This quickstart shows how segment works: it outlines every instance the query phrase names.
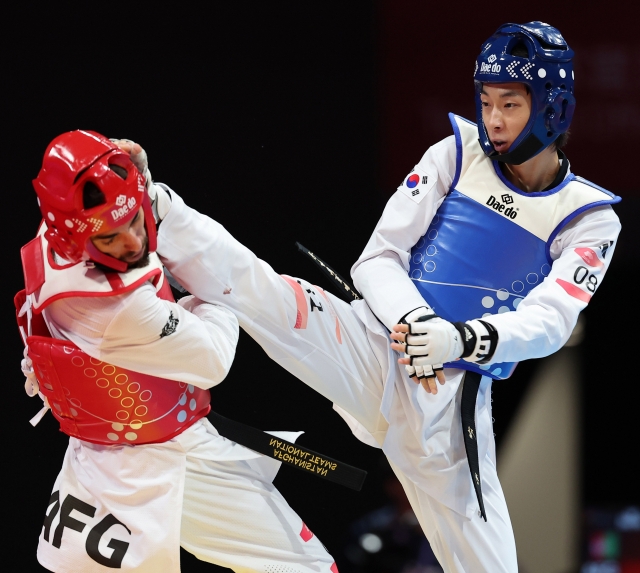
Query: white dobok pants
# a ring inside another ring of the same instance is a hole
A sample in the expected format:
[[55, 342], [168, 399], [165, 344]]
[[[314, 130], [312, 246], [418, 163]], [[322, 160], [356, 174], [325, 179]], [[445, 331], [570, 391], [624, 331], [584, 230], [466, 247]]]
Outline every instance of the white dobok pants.
[[[264, 457], [222, 437], [206, 419], [202, 419], [170, 441], [160, 444], [129, 446], [99, 446], [71, 438], [61, 471], [56, 481], [38, 547], [38, 560], [46, 568], [59, 573], [106, 573], [113, 571], [144, 573], [180, 573], [180, 545], [202, 560], [229, 568], [238, 573], [338, 573], [334, 560], [272, 484], [281, 462]], [[300, 434], [274, 431], [277, 436], [290, 440]]]
[[497, 478], [491, 416], [491, 381], [487, 376], [482, 379], [476, 406], [476, 421], [483, 494], [488, 521], [481, 519], [471, 480], [461, 429], [460, 406], [463, 371], [446, 369], [447, 382], [436, 395], [429, 394], [409, 379], [403, 367], [397, 364], [398, 355], [390, 349], [388, 333], [363, 301], [348, 304], [305, 281], [280, 275], [233, 238], [221, 225], [187, 207], [179, 196], [174, 193], [172, 207], [160, 228], [158, 250], [162, 261], [181, 284], [200, 299], [224, 305], [236, 314], [242, 328], [259, 343], [273, 360], [331, 401], [360, 439], [383, 449], [403, 486], [436, 556], [447, 573], [515, 573], [517, 569], [514, 537], [503, 493]]

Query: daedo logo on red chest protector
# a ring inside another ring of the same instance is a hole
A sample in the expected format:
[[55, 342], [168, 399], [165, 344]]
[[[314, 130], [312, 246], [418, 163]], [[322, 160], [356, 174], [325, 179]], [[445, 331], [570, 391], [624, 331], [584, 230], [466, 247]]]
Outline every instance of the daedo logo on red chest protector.
[[499, 213], [513, 220], [517, 217], [517, 208], [511, 207], [512, 206], [506, 207], [514, 201], [512, 196], [506, 193], [501, 196], [502, 202], [501, 202], [492, 195], [489, 198], [486, 203], [486, 205], [492, 208]]

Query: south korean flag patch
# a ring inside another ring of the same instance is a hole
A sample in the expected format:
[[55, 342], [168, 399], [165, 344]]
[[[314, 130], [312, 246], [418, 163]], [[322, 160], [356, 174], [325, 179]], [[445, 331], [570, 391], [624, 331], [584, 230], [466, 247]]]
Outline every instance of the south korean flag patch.
[[431, 175], [426, 174], [415, 168], [405, 179], [402, 184], [398, 189], [400, 191], [415, 202], [418, 203], [423, 199], [434, 186], [436, 181], [436, 177]]

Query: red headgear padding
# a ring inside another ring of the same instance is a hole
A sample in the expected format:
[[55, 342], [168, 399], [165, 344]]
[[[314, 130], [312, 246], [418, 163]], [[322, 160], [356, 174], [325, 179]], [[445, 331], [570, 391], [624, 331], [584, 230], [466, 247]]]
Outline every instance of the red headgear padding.
[[[106, 233], [130, 221], [142, 207], [144, 214], [149, 252], [155, 251], [157, 244], [156, 228], [150, 202], [145, 186], [145, 180], [130, 159], [129, 155], [108, 139], [95, 132], [79, 130], [63, 134], [54, 139], [45, 152], [42, 168], [33, 183], [47, 229], [45, 236], [49, 244], [58, 255], [74, 263], [83, 260], [91, 260], [120, 272], [127, 271], [127, 263], [99, 251], [90, 240], [91, 235]], [[87, 182], [93, 183], [105, 196], [105, 203], [85, 210], [83, 203], [83, 188]], [[123, 180], [109, 165], [116, 165], [126, 170], [127, 176]]]

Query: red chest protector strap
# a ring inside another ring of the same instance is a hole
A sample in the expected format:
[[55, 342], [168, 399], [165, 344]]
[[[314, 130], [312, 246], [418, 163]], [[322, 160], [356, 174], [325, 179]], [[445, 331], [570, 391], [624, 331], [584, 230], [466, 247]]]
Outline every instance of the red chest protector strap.
[[[46, 400], [64, 433], [83, 440], [99, 444], [140, 444], [164, 442], [179, 434], [210, 411], [210, 392], [194, 386], [132, 371], [90, 357], [71, 342], [52, 338], [41, 314], [32, 314], [25, 303], [26, 295], [23, 289], [14, 299], [19, 327], [28, 350], [39, 385], [39, 392]], [[174, 301], [168, 282], [164, 280], [157, 294], [161, 299]]]

